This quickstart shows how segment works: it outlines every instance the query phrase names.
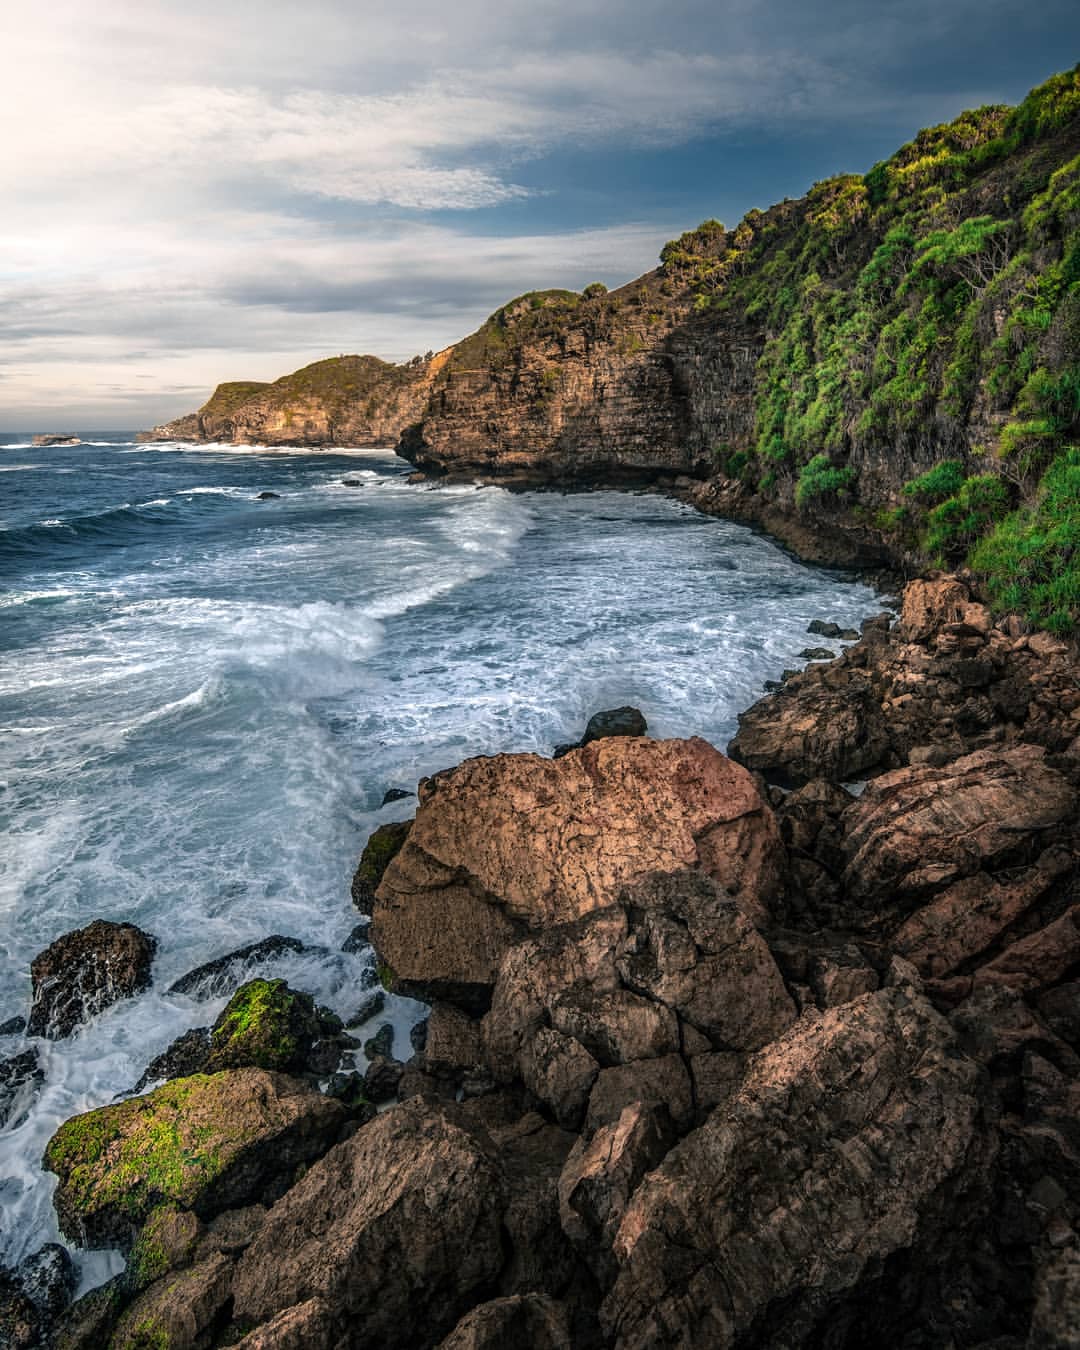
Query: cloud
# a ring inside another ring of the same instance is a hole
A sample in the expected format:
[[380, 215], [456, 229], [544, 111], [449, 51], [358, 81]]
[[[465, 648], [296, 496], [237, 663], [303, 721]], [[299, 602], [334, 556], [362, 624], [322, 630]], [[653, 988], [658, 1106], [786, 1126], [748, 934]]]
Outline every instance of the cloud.
[[[233, 374], [270, 377], [326, 351], [370, 349], [393, 358], [459, 337], [510, 294], [536, 286], [624, 280], [651, 265], [671, 226], [665, 219], [601, 229], [610, 219], [640, 219], [632, 178], [617, 200], [583, 182], [576, 217], [553, 192], [563, 160], [602, 152], [611, 162], [694, 143], [737, 147], [740, 138], [833, 129], [840, 159], [847, 131], [880, 123], [905, 129], [1000, 95], [998, 84], [938, 55], [993, 41], [1007, 54], [1037, 20], [1064, 40], [1071, 14], [1065, 0], [1046, 0], [1038, 10], [1014, 0], [910, 0], [902, 9], [840, 0], [678, 0], [664, 7], [624, 0], [412, 0], [407, 7], [323, 0], [51, 0], [49, 7], [8, 5], [0, 19], [8, 132], [0, 138], [0, 180], [9, 186], [0, 215], [0, 422], [36, 421], [61, 401], [140, 419], [183, 410], [172, 401]], [[144, 389], [157, 379], [163, 396], [154, 409]], [[106, 388], [127, 380], [131, 397]]]

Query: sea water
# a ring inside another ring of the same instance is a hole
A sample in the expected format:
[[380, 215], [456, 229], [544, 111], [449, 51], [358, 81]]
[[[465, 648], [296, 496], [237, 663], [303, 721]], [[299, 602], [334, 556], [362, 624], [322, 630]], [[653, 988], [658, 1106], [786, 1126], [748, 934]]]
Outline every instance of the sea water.
[[[0, 439], [0, 1022], [28, 1009], [30, 959], [58, 936], [98, 918], [136, 923], [159, 939], [152, 990], [105, 1012], [68, 1040], [38, 1043], [46, 1079], [24, 1118], [0, 1132], [0, 1263], [15, 1261], [58, 1235], [41, 1154], [60, 1121], [129, 1092], [148, 1062], [186, 1029], [211, 1022], [225, 1002], [168, 994], [168, 985], [193, 966], [272, 933], [297, 937], [309, 948], [272, 968], [346, 1018], [356, 1010], [373, 954], [340, 951], [357, 918], [348, 881], [366, 837], [379, 823], [411, 816], [412, 801], [380, 806], [387, 788], [414, 789], [418, 778], [474, 755], [551, 749], [578, 737], [592, 712], [625, 704], [641, 707], [655, 736], [701, 735], [723, 748], [740, 712], [810, 643], [806, 625], [817, 617], [855, 627], [881, 600], [852, 578], [803, 565], [765, 537], [656, 495], [517, 493], [489, 486], [409, 484], [410, 467], [388, 450], [298, 452], [216, 446], [136, 445], [129, 434], [91, 434], [81, 446], [33, 448], [25, 437]], [[387, 1012], [401, 1059], [421, 1005], [390, 998]], [[82, 1256], [84, 1288], [122, 1267], [116, 1253]], [[0, 1037], [0, 1059], [27, 1047], [24, 1036]]]

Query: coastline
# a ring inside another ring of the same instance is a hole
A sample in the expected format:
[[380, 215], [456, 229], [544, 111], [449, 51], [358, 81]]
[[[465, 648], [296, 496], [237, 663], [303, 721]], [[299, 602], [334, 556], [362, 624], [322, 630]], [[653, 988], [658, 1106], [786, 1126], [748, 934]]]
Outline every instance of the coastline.
[[[691, 1346], [806, 1342], [814, 1327], [875, 1324], [885, 1336], [942, 1306], [965, 1306], [970, 1329], [1060, 1328], [1068, 1313], [1038, 1292], [1073, 1268], [1071, 1152], [1051, 1161], [1039, 1141], [1063, 1127], [1080, 1064], [1067, 990], [1080, 957], [1077, 790], [1080, 785], [1080, 688], [1067, 644], [998, 626], [956, 577], [909, 583], [898, 623], [873, 618], [840, 658], [812, 664], [744, 713], [728, 759], [702, 741], [602, 735], [552, 760], [525, 753], [469, 761], [420, 783], [416, 821], [368, 844], [353, 890], [386, 987], [426, 1000], [432, 1010], [408, 1062], [391, 1060], [374, 1042], [366, 1075], [323, 1096], [311, 1076], [331, 1030], [309, 1030], [299, 1058], [276, 1049], [299, 994], [250, 1023], [257, 1042], [230, 1049], [231, 1060], [173, 1063], [174, 1084], [68, 1123], [48, 1149], [67, 1233], [135, 1246], [126, 1273], [82, 1300], [62, 1321], [64, 1345], [136, 1345], [136, 1327], [155, 1326], [173, 1346], [219, 1345], [239, 1326], [245, 1348], [350, 1345], [357, 1324], [394, 1346], [492, 1347], [515, 1335], [539, 1346], [646, 1347], [659, 1321]], [[142, 1132], [194, 1112], [211, 1131], [210, 1169], [188, 1160], [171, 1183]], [[1022, 1203], [1029, 1235], [986, 1238], [990, 1218], [1029, 1173], [1033, 1148], [1046, 1175]], [[780, 1206], [766, 1221], [743, 1211], [729, 1238], [703, 1219], [772, 1178]], [[132, 1176], [135, 1211], [100, 1169], [82, 1120]], [[806, 1263], [823, 1227], [860, 1261]], [[746, 1302], [730, 1309], [706, 1270], [742, 1271]], [[905, 1293], [878, 1290], [880, 1263], [907, 1270]], [[674, 1296], [687, 1253], [696, 1253], [695, 1297]], [[262, 1161], [235, 1150], [237, 1112]], [[279, 1121], [311, 1140], [305, 1162]], [[394, 1267], [401, 1250], [416, 1273], [403, 1285]], [[1019, 1122], [1003, 1104], [1019, 1094], [1028, 1103]], [[719, 1141], [742, 1164], [717, 1166]], [[236, 996], [265, 998], [258, 978]], [[841, 785], [869, 779], [859, 798]], [[790, 1093], [813, 1105], [793, 1115]], [[780, 1224], [783, 1260], [769, 1234]]]

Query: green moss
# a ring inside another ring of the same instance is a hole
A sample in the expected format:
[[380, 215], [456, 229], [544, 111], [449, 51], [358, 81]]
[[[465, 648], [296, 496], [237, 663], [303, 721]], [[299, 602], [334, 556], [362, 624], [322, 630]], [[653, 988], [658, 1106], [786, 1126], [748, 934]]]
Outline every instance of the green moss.
[[168, 1083], [146, 1098], [138, 1098], [76, 1117], [62, 1125], [46, 1148], [44, 1166], [60, 1175], [76, 1209], [85, 1210], [111, 1204], [135, 1219], [141, 1219], [162, 1200], [187, 1203], [219, 1174], [225, 1164], [220, 1151], [221, 1132], [213, 1125], [196, 1123], [189, 1102], [214, 1082], [210, 1076], [198, 1075]]
[[255, 979], [242, 986], [233, 996], [213, 1027], [208, 1068], [213, 1069], [249, 1067], [285, 1070], [299, 1068], [320, 1033], [319, 1016], [310, 995], [292, 990], [284, 980]]
[[389, 992], [392, 988], [395, 977], [392, 967], [385, 963], [381, 962], [377, 966], [377, 973], [379, 981], [383, 988]]

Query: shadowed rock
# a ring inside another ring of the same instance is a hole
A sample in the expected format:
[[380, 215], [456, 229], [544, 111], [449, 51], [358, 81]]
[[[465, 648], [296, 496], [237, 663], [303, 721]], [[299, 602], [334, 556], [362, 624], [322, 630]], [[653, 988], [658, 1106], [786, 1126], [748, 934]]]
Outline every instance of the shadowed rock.
[[232, 992], [263, 965], [289, 953], [302, 953], [306, 947], [297, 938], [275, 935], [237, 949], [192, 970], [173, 983], [167, 993], [188, 995], [199, 1000], [208, 1000]]

